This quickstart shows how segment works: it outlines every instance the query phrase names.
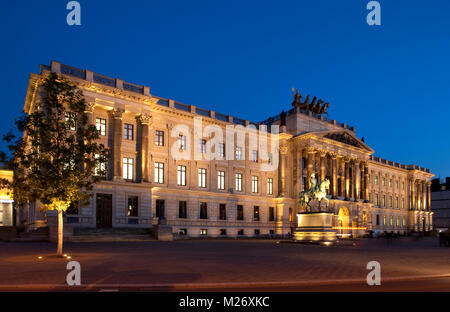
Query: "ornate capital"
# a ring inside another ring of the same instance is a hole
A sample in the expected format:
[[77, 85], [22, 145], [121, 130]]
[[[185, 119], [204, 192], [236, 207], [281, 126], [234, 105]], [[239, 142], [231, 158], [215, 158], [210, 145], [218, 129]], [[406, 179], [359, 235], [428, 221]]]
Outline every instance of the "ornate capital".
[[113, 118], [117, 119], [121, 119], [123, 114], [126, 111], [123, 109], [112, 109], [114, 110], [110, 110], [109, 113]]
[[306, 153], [308, 153], [313, 154], [317, 152], [317, 151], [314, 147], [310, 146], [309, 146], [305, 148]]
[[88, 113], [92, 113], [94, 108], [96, 104], [95, 102], [86, 102], [85, 106], [85, 110], [84, 111]]
[[287, 145], [282, 145], [281, 147], [280, 145], [279, 151], [280, 149], [280, 153], [284, 155], [287, 154], [289, 149]]
[[152, 116], [149, 114], [146, 113], [138, 115], [134, 118], [136, 118], [137, 123], [145, 125], [151, 125], [153, 121]]

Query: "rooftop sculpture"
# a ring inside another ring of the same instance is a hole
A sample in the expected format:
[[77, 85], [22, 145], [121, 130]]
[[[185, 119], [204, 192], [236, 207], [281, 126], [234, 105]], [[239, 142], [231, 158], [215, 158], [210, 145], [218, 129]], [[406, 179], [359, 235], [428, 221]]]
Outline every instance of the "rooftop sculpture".
[[310, 111], [316, 114], [326, 114], [328, 115], [327, 111], [326, 111], [329, 106], [329, 102], [325, 102], [321, 99], [317, 99], [315, 95], [310, 103], [310, 95], [307, 95], [305, 99], [302, 102], [302, 97], [298, 90], [295, 91], [293, 88], [293, 95], [294, 99], [292, 103], [292, 106], [308, 111]]

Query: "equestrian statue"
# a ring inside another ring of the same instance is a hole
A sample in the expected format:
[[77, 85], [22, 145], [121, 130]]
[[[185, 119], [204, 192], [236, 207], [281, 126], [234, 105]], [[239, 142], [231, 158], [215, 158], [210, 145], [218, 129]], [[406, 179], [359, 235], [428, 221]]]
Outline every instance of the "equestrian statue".
[[314, 173], [312, 173], [310, 179], [310, 189], [300, 192], [299, 197], [299, 202], [301, 207], [305, 206], [305, 211], [308, 212], [309, 207], [309, 212], [313, 212], [309, 203], [313, 200], [317, 200], [319, 204], [318, 211], [321, 212], [321, 203], [324, 199], [326, 203], [326, 207], [328, 207], [329, 201], [327, 197], [327, 191], [330, 185], [330, 181], [327, 179], [321, 181], [318, 185], [316, 177]]

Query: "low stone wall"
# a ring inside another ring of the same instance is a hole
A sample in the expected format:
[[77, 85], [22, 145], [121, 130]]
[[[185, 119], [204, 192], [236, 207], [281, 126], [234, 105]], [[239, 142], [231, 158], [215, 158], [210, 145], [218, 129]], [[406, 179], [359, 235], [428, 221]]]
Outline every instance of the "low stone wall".
[[16, 227], [6, 226], [2, 226], [4, 227], [0, 227], [0, 241], [8, 241], [13, 240], [17, 238], [17, 231]]

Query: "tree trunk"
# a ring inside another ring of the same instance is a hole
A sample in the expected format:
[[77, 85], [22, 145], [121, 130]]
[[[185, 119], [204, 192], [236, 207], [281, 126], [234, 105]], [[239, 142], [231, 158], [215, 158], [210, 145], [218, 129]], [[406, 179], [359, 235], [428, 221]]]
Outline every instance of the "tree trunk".
[[60, 210], [58, 210], [58, 240], [57, 255], [58, 257], [62, 257], [63, 253], [63, 212]]

